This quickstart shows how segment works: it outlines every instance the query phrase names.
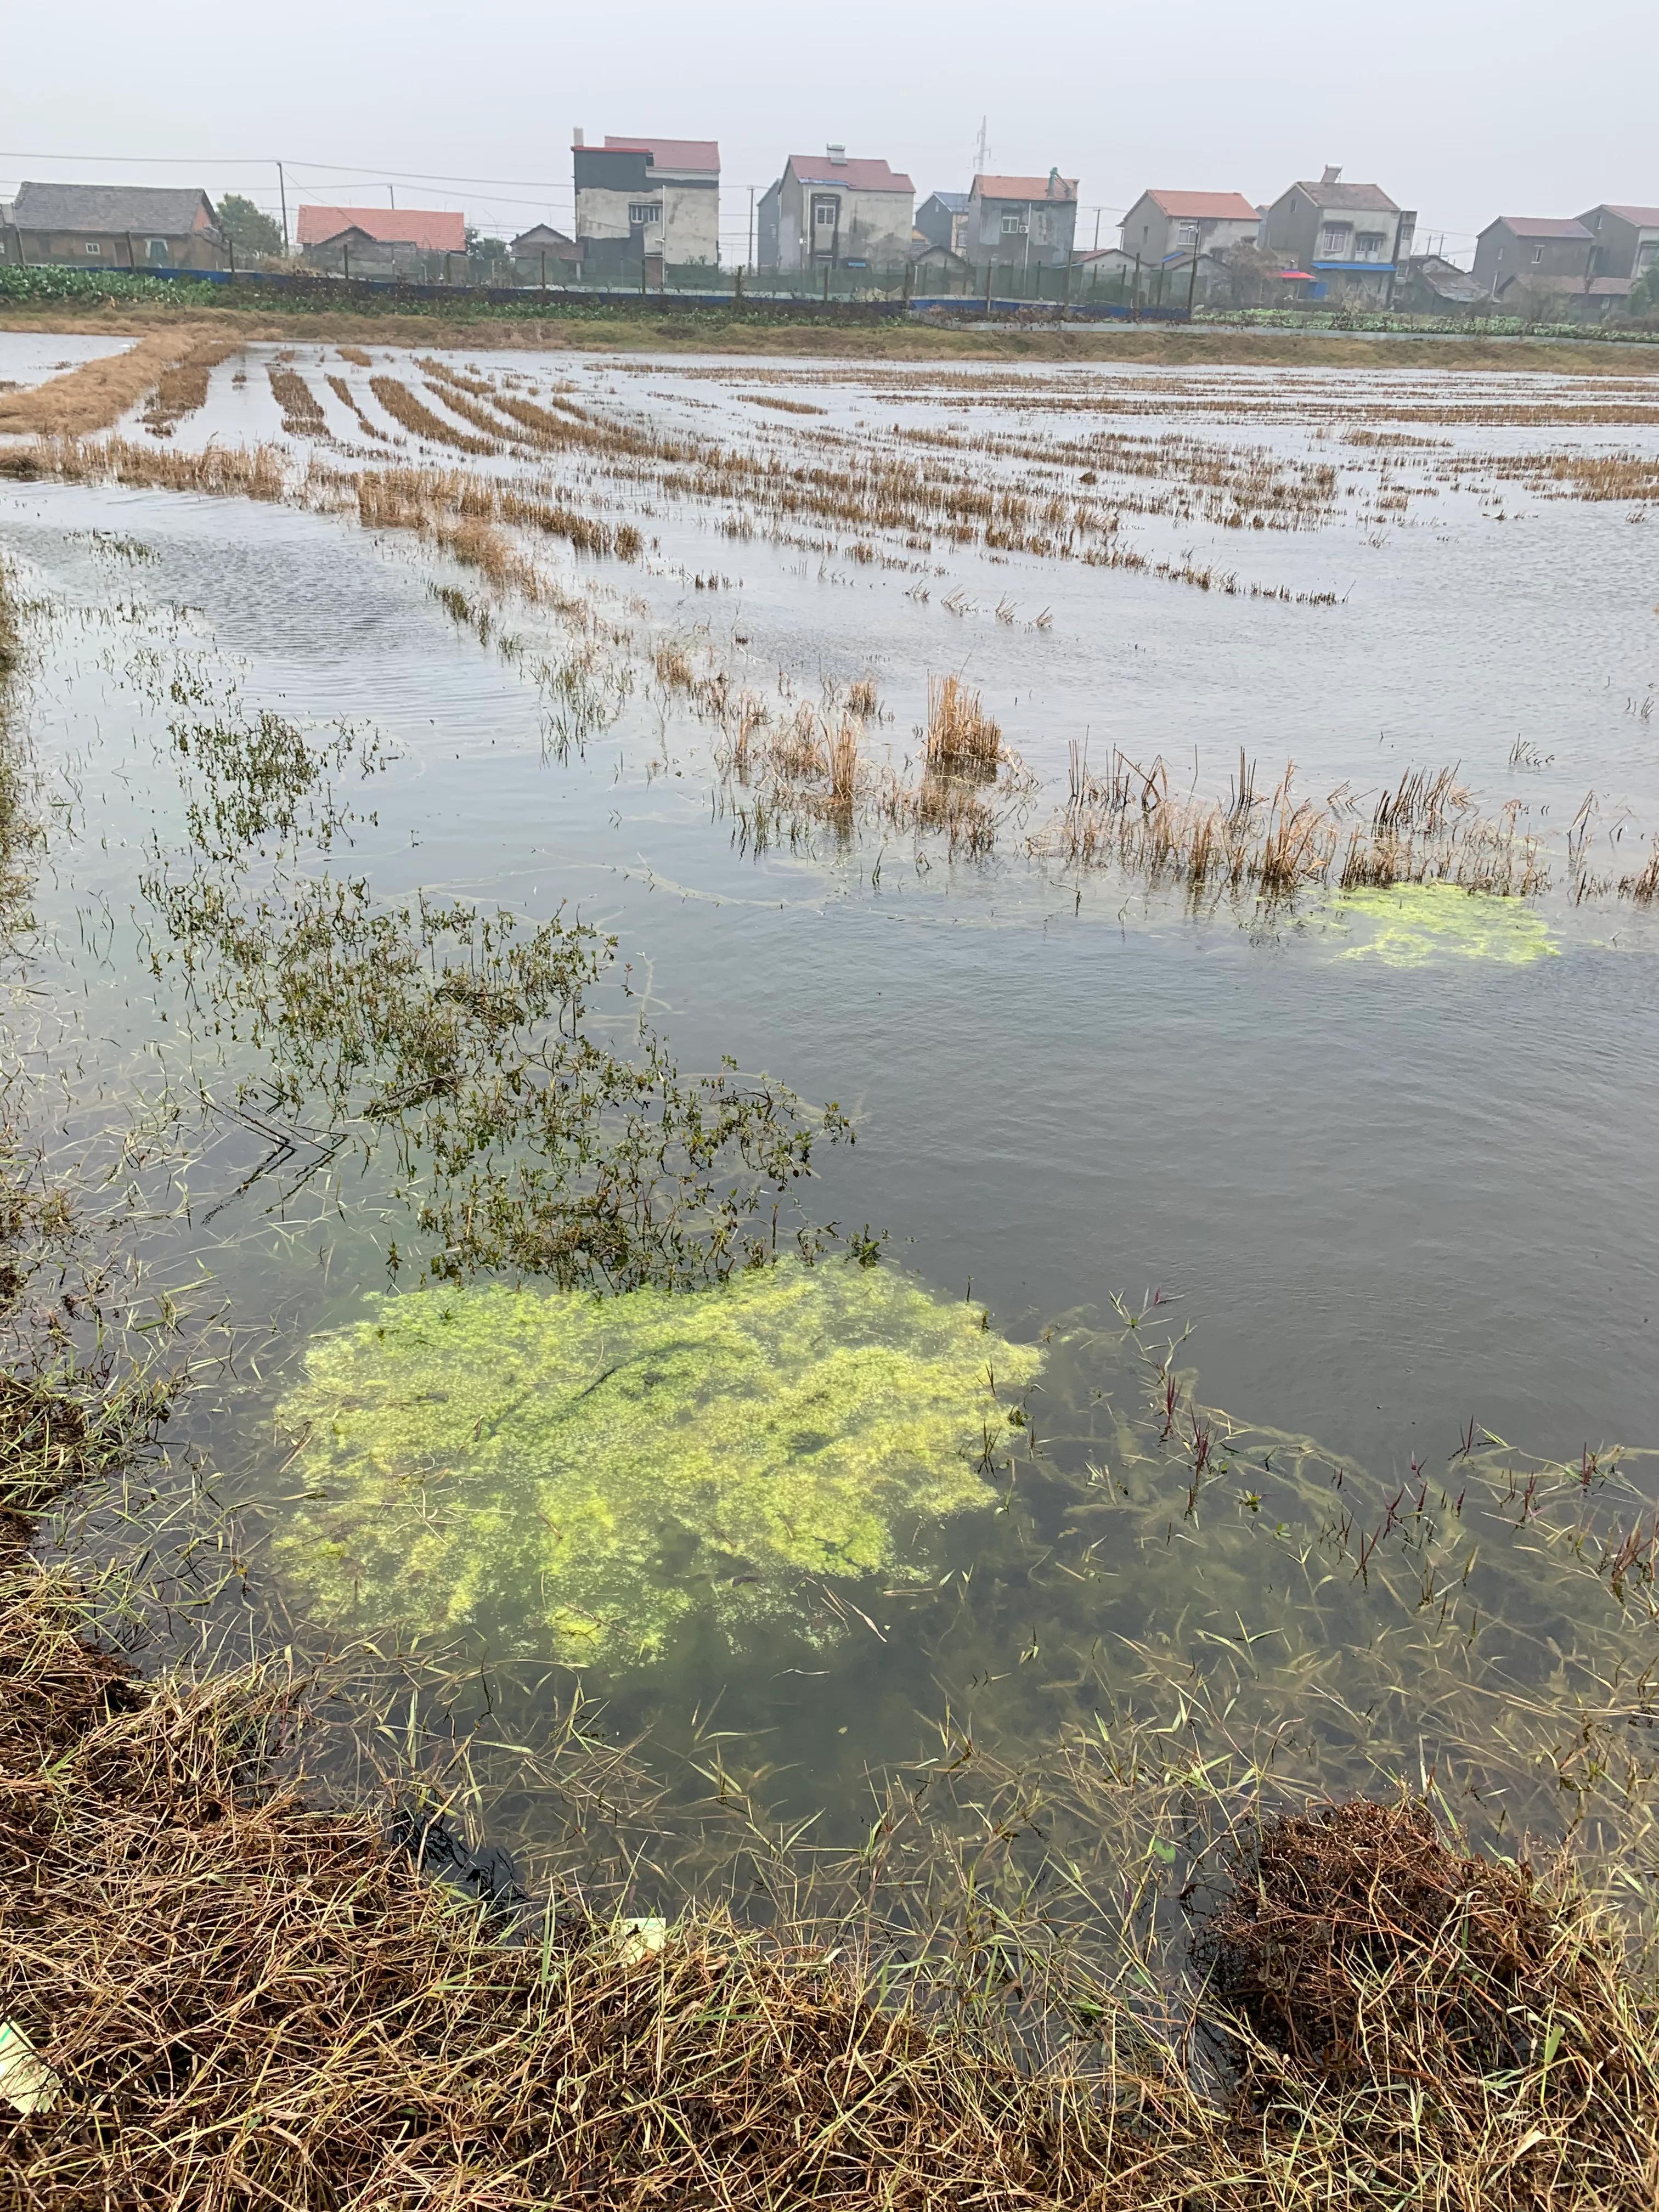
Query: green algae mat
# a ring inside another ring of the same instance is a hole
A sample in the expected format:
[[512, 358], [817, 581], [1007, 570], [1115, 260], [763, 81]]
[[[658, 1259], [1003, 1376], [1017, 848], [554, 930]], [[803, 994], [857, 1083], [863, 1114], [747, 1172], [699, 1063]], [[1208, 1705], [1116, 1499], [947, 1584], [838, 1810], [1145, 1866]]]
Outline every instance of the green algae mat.
[[1526, 900], [1467, 890], [1455, 884], [1432, 882], [1351, 889], [1342, 893], [1329, 911], [1333, 924], [1359, 927], [1360, 934], [1339, 957], [1376, 961], [1389, 967], [1419, 967], [1443, 961], [1478, 960], [1518, 967], [1559, 954], [1559, 948], [1545, 918]]
[[625, 1663], [657, 1654], [680, 1626], [702, 1614], [730, 1637], [758, 1620], [789, 1619], [804, 1577], [924, 1578], [936, 1571], [941, 1524], [996, 1503], [988, 1468], [1043, 1357], [994, 1334], [981, 1307], [944, 1300], [887, 1268], [788, 1261], [695, 1294], [641, 1289], [608, 1298], [500, 1287], [426, 1291], [377, 1299], [370, 1317], [314, 1341], [279, 1417], [295, 1438], [305, 1493], [276, 1548], [284, 1571], [326, 1619], [360, 1625], [513, 1631], [566, 1661]]

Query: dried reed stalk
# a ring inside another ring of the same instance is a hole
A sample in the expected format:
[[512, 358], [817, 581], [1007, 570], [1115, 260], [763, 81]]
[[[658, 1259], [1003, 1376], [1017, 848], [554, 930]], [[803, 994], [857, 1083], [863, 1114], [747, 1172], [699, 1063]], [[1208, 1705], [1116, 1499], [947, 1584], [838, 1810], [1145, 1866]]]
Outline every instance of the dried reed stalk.
[[1000, 726], [984, 713], [980, 693], [969, 688], [960, 675], [951, 673], [940, 678], [929, 678], [925, 744], [925, 765], [934, 773], [988, 776], [994, 775], [1000, 757], [1001, 735]]
[[33, 390], [0, 396], [0, 434], [34, 434], [54, 437], [82, 436], [108, 428], [215, 337], [201, 325], [186, 323], [146, 335], [126, 350], [83, 363]]

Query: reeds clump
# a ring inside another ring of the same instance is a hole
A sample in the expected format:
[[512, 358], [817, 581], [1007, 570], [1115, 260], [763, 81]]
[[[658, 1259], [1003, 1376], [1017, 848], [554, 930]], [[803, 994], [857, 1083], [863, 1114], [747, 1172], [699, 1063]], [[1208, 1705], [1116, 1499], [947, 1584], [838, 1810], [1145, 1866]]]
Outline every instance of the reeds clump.
[[1639, 870], [1621, 878], [1619, 885], [1619, 894], [1641, 906], [1652, 906], [1659, 897], [1659, 837], [1656, 837], [1644, 863]]
[[0, 396], [0, 433], [80, 437], [108, 428], [210, 341], [202, 324], [185, 324], [144, 336], [129, 349], [82, 363], [33, 389]]
[[1510, 802], [1493, 818], [1480, 816], [1453, 768], [1409, 771], [1376, 801], [1368, 823], [1341, 831], [1352, 802], [1339, 791], [1322, 804], [1296, 795], [1292, 763], [1267, 799], [1256, 795], [1254, 765], [1241, 758], [1235, 786], [1224, 802], [1171, 796], [1168, 766], [1158, 757], [1146, 769], [1115, 749], [1105, 773], [1092, 771], [1082, 748], [1073, 745], [1069, 793], [1060, 811], [1031, 845], [1082, 869], [1116, 865], [1152, 884], [1181, 883], [1193, 897], [1247, 890], [1274, 901], [1334, 880], [1340, 890], [1442, 882], [1490, 896], [1526, 897], [1548, 888], [1548, 870], [1537, 838], [1521, 832], [1518, 802]]
[[291, 436], [316, 439], [328, 435], [326, 419], [320, 405], [303, 376], [280, 363], [271, 363], [267, 371], [271, 392], [282, 411], [283, 432]]
[[984, 712], [980, 692], [969, 688], [962, 677], [954, 672], [929, 679], [924, 753], [926, 767], [933, 773], [986, 778], [994, 775], [1001, 757], [1002, 735], [1000, 726]]
[[370, 376], [370, 387], [376, 400], [392, 418], [414, 434], [429, 441], [444, 444], [473, 455], [491, 455], [501, 453], [501, 441], [497, 438], [477, 438], [460, 429], [458, 425], [434, 415], [400, 380], [385, 374]]
[[281, 501], [289, 488], [283, 451], [266, 443], [252, 448], [211, 446], [198, 453], [177, 453], [123, 437], [96, 439], [64, 434], [41, 437], [9, 452], [0, 452], [0, 473], [25, 480], [43, 477], [78, 483], [106, 482], [218, 495], [238, 495], [258, 500]]

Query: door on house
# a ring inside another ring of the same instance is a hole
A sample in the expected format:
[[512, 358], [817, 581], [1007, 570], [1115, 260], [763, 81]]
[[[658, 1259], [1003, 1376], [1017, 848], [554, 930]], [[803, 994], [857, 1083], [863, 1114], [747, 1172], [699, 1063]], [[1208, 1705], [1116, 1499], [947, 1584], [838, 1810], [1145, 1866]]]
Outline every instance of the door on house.
[[837, 257], [839, 197], [834, 194], [813, 195], [811, 208], [811, 252], [812, 261], [834, 263]]

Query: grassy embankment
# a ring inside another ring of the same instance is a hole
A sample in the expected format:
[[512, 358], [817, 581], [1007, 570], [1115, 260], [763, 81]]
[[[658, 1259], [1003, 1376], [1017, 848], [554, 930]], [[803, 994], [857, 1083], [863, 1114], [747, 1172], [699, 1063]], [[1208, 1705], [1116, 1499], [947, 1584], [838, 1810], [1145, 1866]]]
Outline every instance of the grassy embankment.
[[[1351, 334], [1119, 324], [1043, 328], [1016, 324], [951, 325], [906, 321], [849, 325], [769, 311], [665, 313], [646, 303], [597, 313], [580, 308], [541, 313], [383, 311], [274, 307], [264, 300], [233, 307], [108, 301], [94, 296], [38, 302], [0, 301], [0, 329], [137, 336], [149, 347], [144, 364], [180, 357], [194, 344], [216, 339], [228, 350], [241, 343], [351, 343], [414, 347], [582, 352], [647, 352], [906, 362], [1125, 362], [1181, 368], [1205, 366], [1479, 368], [1575, 374], [1659, 375], [1659, 346], [1437, 337], [1378, 338]], [[5, 407], [29, 398], [0, 402], [0, 429], [46, 426], [4, 420]]]

